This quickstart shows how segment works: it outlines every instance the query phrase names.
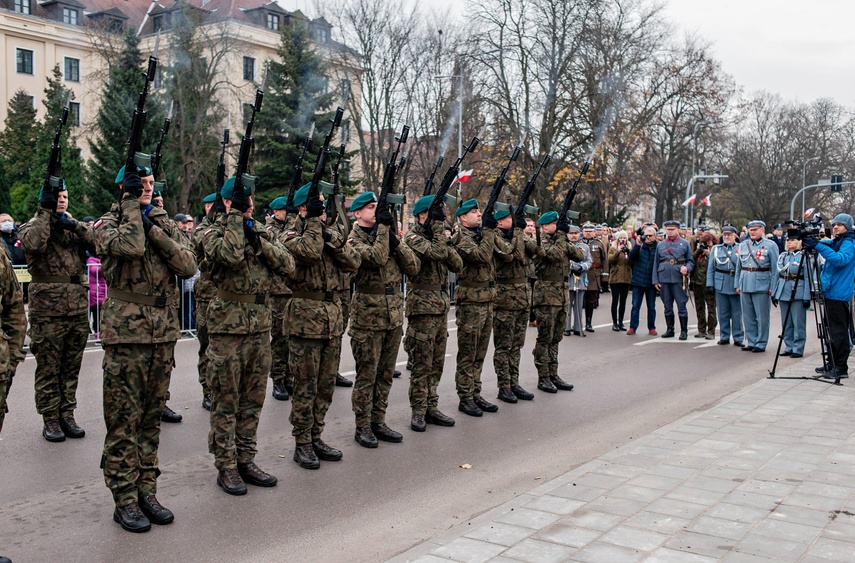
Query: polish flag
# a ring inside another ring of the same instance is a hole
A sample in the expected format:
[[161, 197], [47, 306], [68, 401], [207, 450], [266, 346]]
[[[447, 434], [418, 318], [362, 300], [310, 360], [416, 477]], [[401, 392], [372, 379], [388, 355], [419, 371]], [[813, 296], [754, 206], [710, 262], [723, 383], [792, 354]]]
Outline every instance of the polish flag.
[[804, 214], [805, 219], [806, 218], [809, 217], [814, 213], [815, 209], [816, 208], [811, 208], [807, 210], [806, 210]]
[[456, 179], [457, 182], [464, 183], [469, 181], [475, 169], [470, 169], [468, 170], [460, 171], [457, 176]]
[[696, 195], [698, 194], [693, 194], [693, 195], [684, 201], [681, 205], [682, 207], [686, 207], [691, 204], [694, 204], [696, 200]]
[[707, 196], [702, 200], [702, 203], [709, 207], [711, 206], [711, 194]]

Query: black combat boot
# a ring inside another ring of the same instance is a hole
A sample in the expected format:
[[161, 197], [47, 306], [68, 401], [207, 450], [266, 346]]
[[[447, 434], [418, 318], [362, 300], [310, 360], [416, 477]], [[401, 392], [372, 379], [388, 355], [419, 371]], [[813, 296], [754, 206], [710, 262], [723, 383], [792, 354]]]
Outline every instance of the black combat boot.
[[139, 497], [139, 506], [144, 515], [148, 518], [150, 522], [159, 525], [165, 525], [174, 522], [174, 515], [172, 511], [164, 507], [158, 500], [155, 495], [143, 495]]
[[43, 436], [47, 441], [54, 442], [60, 442], [65, 441], [66, 437], [62, 430], [58, 420], [44, 420]]
[[425, 418], [425, 423], [441, 426], [447, 427], [451, 427], [455, 425], [455, 421], [454, 419], [438, 410], [426, 413]]
[[261, 487], [272, 487], [276, 485], [279, 480], [274, 476], [269, 474], [262, 470], [253, 462], [247, 463], [237, 463], [237, 469], [239, 474], [244, 481], [246, 483]]
[[378, 448], [378, 441], [376, 437], [369, 426], [364, 427], [357, 427], [354, 436], [356, 442], [360, 445], [367, 448]]
[[680, 325], [680, 329], [679, 340], [687, 340], [688, 318], [687, 316], [680, 316], [679, 319]]
[[424, 414], [413, 414], [411, 420], [411, 429], [418, 432], [424, 432], [426, 429], [426, 422]]
[[497, 398], [507, 403], [515, 403], [519, 400], [512, 391], [510, 387], [500, 387]]
[[498, 411], [498, 406], [488, 401], [479, 395], [473, 397], [474, 403], [484, 412], [494, 413]]
[[298, 444], [296, 446], [293, 458], [302, 468], [309, 469], [317, 469], [321, 466], [318, 458], [313, 450], [311, 443]]
[[286, 388], [284, 379], [277, 379], [273, 381], [273, 385], [272, 394], [273, 398], [280, 401], [284, 401], [290, 399], [290, 394]]
[[400, 378], [402, 374], [403, 373], [399, 370], [395, 369], [393, 373], [393, 378]]
[[551, 375], [550, 379], [556, 389], [568, 391], [572, 391], [574, 387], [573, 384], [568, 383], [561, 378], [560, 376], [556, 375]]
[[316, 438], [313, 438], [312, 445], [313, 450], [319, 459], [326, 461], [340, 461], [343, 457], [342, 451], [326, 444], [320, 437]]
[[665, 338], [671, 338], [675, 336], [674, 325], [675, 318], [674, 315], [665, 315], [667, 331], [660, 337]]
[[370, 427], [376, 438], [379, 440], [392, 443], [399, 443], [404, 439], [402, 434], [392, 429], [384, 422], [371, 422]]
[[483, 416], [483, 412], [475, 403], [472, 399], [468, 399], [460, 401], [458, 408], [459, 411], [470, 416], [479, 417]]
[[353, 382], [340, 374], [341, 373], [336, 373], [335, 380], [335, 386], [342, 387], [353, 387]]
[[550, 377], [540, 377], [537, 386], [538, 389], [549, 393], [557, 393], [557, 389], [553, 383]]
[[216, 479], [216, 483], [228, 494], [238, 496], [247, 494], [247, 488], [237, 468], [226, 469], [220, 470]]
[[203, 400], [202, 405], [204, 410], [210, 411], [212, 405], [211, 398], [210, 394], [204, 394], [203, 396]]
[[534, 395], [518, 385], [514, 385], [510, 387], [512, 392], [519, 400], [534, 400]]
[[59, 425], [66, 437], [75, 439], [85, 437], [85, 430], [79, 426], [72, 415], [70, 415], [59, 418]]
[[177, 413], [170, 408], [165, 404], [161, 416], [161, 421], [171, 423], [180, 423], [184, 417], [181, 414]]
[[128, 531], [136, 533], [148, 532], [151, 528], [151, 524], [149, 520], [142, 512], [137, 502], [133, 502], [128, 505], [121, 507], [117, 506], [114, 511], [113, 517], [114, 521], [120, 524], [122, 528]]

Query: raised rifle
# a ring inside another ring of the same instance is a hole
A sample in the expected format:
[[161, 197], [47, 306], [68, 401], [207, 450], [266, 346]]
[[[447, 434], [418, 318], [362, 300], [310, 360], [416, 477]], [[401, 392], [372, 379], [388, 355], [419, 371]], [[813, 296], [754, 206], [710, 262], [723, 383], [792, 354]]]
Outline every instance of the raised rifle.
[[339, 172], [340, 166], [344, 158], [346, 150], [346, 143], [343, 138], [339, 148], [338, 157], [334, 166], [332, 175], [333, 183], [333, 190], [331, 196], [331, 201], [327, 209], [327, 224], [332, 225], [335, 223], [338, 217], [338, 200], [340, 188], [339, 182], [340, 182]]
[[[394, 184], [397, 170], [406, 163], [406, 157], [402, 157], [401, 162], [396, 162], [402, 145], [407, 142], [410, 129], [409, 125], [404, 125], [400, 136], [396, 138], [397, 144], [395, 149], [385, 167], [381, 187], [380, 195], [378, 196], [377, 211], [388, 207], [390, 203], [390, 194], [394, 196]], [[396, 227], [393, 231], [397, 232]]]
[[294, 166], [294, 170], [286, 204], [286, 208], [290, 214], [293, 208], [293, 204], [296, 191], [300, 188], [302, 181], [303, 166], [302, 166], [305, 155], [311, 144], [315, 128], [315, 124], [313, 121], [304, 141], [300, 155]]
[[433, 190], [433, 187], [435, 183], [435, 177], [437, 172], [439, 168], [443, 162], [443, 155], [440, 155], [430, 176], [426, 183], [423, 193], [423, 196], [429, 196]]
[[427, 211], [428, 215], [424, 224], [424, 229], [429, 229], [433, 220], [432, 216], [436, 209], [440, 208], [444, 204], [444, 200], [449, 189], [459, 174], [459, 170], [463, 160], [468, 153], [473, 153], [480, 141], [479, 136], [475, 136], [468, 145], [464, 146], [462, 153], [451, 167], [446, 172], [441, 182], [436, 194]]
[[561, 211], [559, 215], [559, 220], [567, 220], [569, 211], [576, 194], [578, 185], [581, 179], [588, 171], [590, 164], [590, 160], [585, 160], [579, 171], [579, 174], [576, 178], [571, 186], [568, 190], [565, 196]]
[[217, 198], [221, 200], [221, 190], [226, 180], [226, 171], [225, 156], [226, 148], [229, 142], [231, 120], [229, 113], [226, 127], [223, 132], [223, 139], [221, 142], [221, 150], [218, 162], [216, 180]]
[[[528, 203], [536, 187], [537, 180], [544, 167], [552, 160], [552, 150], [550, 152], [546, 154], [539, 164], [537, 169], [534, 174], [523, 189], [515, 214], [517, 218], [524, 218], [527, 209]], [[531, 211], [536, 213], [536, 208]]]
[[506, 176], [510, 166], [514, 162], [518, 159], [521, 149], [521, 143], [514, 147], [513, 151], [508, 161], [493, 184], [484, 212], [485, 215], [490, 215], [494, 213], [497, 201], [506, 181]]
[[[162, 159], [162, 148], [170, 127], [173, 111], [174, 99], [170, 104], [168, 112], [160, 131], [160, 136], [155, 151], [152, 155], [151, 160], [152, 175], [156, 180]], [[167, 181], [160, 182], [154, 181], [154, 191], [159, 192], [164, 196], [167, 191]]]
[[69, 93], [56, 128], [47, 167], [45, 180], [43, 186], [43, 190], [51, 190], [56, 198], [56, 196], [63, 182], [61, 175], [61, 136], [62, 130], [66, 123], [68, 117], [70, 106], [71, 93]]
[[146, 119], [145, 103], [147, 98], [150, 83], [154, 81], [158, 62], [157, 54], [159, 49], [160, 35], [160, 30], [158, 30], [153, 54], [149, 56], [147, 72], [144, 73], [144, 87], [138, 98], [131, 123], [125, 167], [126, 173], [135, 173], [140, 168], [149, 167], [151, 163], [151, 156], [141, 152], [142, 148], [142, 137]]
[[235, 177], [236, 188], [250, 187], [250, 194], [254, 194], [257, 183], [257, 177], [248, 174], [249, 158], [254, 142], [252, 135], [256, 114], [261, 111], [264, 94], [264, 83], [267, 78], [265, 73], [265, 79], [257, 90], [250, 119], [247, 125], [246, 130], [241, 142]]
[[323, 144], [319, 151], [308, 194], [307, 200], [316, 199], [320, 197], [319, 187], [325, 171], [326, 165], [330, 157], [329, 147], [336, 130], [341, 124], [344, 111], [343, 107], [339, 106], [336, 111], [334, 118], [330, 120], [331, 126], [329, 133], [325, 136]]

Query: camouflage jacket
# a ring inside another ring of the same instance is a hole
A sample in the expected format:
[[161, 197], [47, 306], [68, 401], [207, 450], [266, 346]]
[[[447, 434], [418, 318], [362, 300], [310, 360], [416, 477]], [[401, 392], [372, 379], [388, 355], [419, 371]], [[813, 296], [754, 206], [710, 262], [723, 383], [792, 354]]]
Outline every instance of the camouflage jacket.
[[[498, 309], [513, 310], [529, 309], [531, 302], [531, 287], [528, 282], [531, 260], [537, 253], [538, 248], [535, 240], [524, 235], [523, 229], [514, 229], [513, 234], [511, 260], [503, 260], [501, 256], [497, 257], [496, 264], [496, 286], [497, 292], [494, 307]], [[501, 231], [497, 231], [497, 238], [501, 232]]]
[[[284, 239], [285, 233], [289, 225], [293, 225], [294, 221], [288, 218], [280, 223], [272, 214], [265, 227], [270, 236], [271, 240], [277, 241], [281, 244]], [[291, 296], [291, 290], [287, 285], [287, 278], [274, 272], [271, 272], [271, 286], [270, 293], [274, 295]]]
[[[152, 344], [177, 341], [180, 335], [178, 300], [179, 290], [176, 277], [191, 278], [197, 271], [196, 261], [185, 234], [179, 231], [164, 209], [154, 206], [148, 215], [154, 225], [147, 236], [144, 232], [138, 198], [123, 193], [121, 202], [112, 206], [110, 211], [101, 217], [95, 228], [96, 250], [102, 261], [102, 270], [109, 289], [101, 311], [101, 337], [103, 345], [127, 343]], [[129, 301], [110, 294], [115, 290], [134, 295], [132, 299], [142, 301], [158, 298], [166, 301], [166, 306]]]
[[[233, 209], [227, 214], [221, 214], [204, 233], [206, 258], [212, 265], [212, 278], [218, 292], [207, 308], [208, 330], [209, 334], [255, 334], [270, 330], [271, 324], [270, 304], [266, 301], [272, 285], [271, 278], [273, 273], [283, 276], [294, 272], [295, 264], [293, 258], [270, 233], [255, 223], [253, 227], [259, 241], [256, 249], [248, 243], [244, 231], [244, 219], [241, 212]], [[264, 294], [264, 303], [242, 301], [238, 298], [247, 299]]]
[[462, 260], [464, 265], [458, 276], [458, 284], [455, 294], [457, 303], [461, 304], [470, 303], [484, 303], [491, 302], [496, 295], [494, 254], [504, 259], [512, 259], [513, 246], [503, 237], [497, 237], [494, 229], [475, 230], [466, 228], [462, 228], [457, 234], [456, 249]]
[[32, 281], [29, 288], [29, 314], [39, 316], [60, 316], [85, 314], [88, 310], [89, 298], [88, 269], [86, 265], [87, 252], [95, 254], [94, 236], [91, 228], [82, 222], [78, 222], [76, 229], [72, 232], [51, 227], [58, 219], [57, 214], [45, 209], [39, 209], [34, 217], [20, 228], [19, 237], [26, 256], [29, 272], [35, 279], [48, 277], [65, 278], [67, 281], [43, 282]]
[[296, 260], [295, 272], [288, 278], [293, 294], [286, 313], [289, 334], [295, 337], [311, 339], [327, 339], [339, 337], [344, 331], [339, 292], [348, 289], [343, 287], [341, 271], [357, 272], [361, 259], [352, 246], [345, 243], [345, 239], [335, 230], [331, 230], [332, 240], [326, 244], [322, 237], [322, 224], [319, 218], [303, 220], [301, 231], [293, 230], [286, 231], [284, 244]]
[[346, 242], [360, 255], [361, 263], [354, 277], [356, 287], [351, 306], [350, 325], [352, 329], [377, 331], [394, 329], [403, 325], [404, 303], [401, 287], [403, 279], [402, 272], [409, 276], [418, 273], [421, 261], [407, 244], [400, 243], [394, 252], [390, 252], [390, 242], [389, 227], [378, 224], [375, 236], [371, 236], [367, 231], [355, 223]]
[[[463, 269], [463, 262], [447, 236], [441, 231], [430, 241], [424, 235], [425, 231], [422, 225], [416, 224], [409, 231], [404, 241], [414, 252], [419, 259], [421, 266], [417, 273], [408, 277], [407, 285], [406, 316], [423, 315], [446, 315], [451, 307], [448, 293], [448, 271], [459, 272]], [[427, 289], [429, 285], [440, 289]]]
[[24, 308], [22, 291], [11, 263], [5, 252], [0, 252], [0, 383], [7, 381], [9, 375], [13, 374], [18, 364], [26, 358], [22, 350], [24, 342], [27, 324]]
[[585, 260], [585, 254], [580, 248], [569, 242], [565, 233], [558, 231], [554, 234], [542, 240], [538, 256], [535, 261], [537, 280], [534, 288], [533, 301], [534, 306], [565, 306], [569, 296], [569, 287], [568, 283], [570, 260], [581, 261]]
[[204, 233], [212, 225], [207, 216], [205, 216], [195, 230], [191, 242], [195, 255], [200, 274], [199, 278], [194, 282], [194, 295], [197, 302], [206, 302], [212, 300], [216, 294], [216, 288], [211, 276], [212, 265], [205, 255], [204, 240]]

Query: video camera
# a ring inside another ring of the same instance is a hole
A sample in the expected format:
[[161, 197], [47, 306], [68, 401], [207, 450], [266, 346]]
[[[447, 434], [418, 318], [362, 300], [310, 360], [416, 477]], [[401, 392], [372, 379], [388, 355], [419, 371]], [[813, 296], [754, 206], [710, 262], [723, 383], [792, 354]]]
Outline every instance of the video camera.
[[798, 240], [802, 240], [806, 238], [813, 238], [820, 239], [826, 236], [826, 230], [823, 225], [823, 221], [821, 215], [817, 213], [810, 222], [794, 222], [790, 224], [787, 230], [787, 238], [794, 238]]

